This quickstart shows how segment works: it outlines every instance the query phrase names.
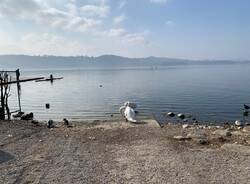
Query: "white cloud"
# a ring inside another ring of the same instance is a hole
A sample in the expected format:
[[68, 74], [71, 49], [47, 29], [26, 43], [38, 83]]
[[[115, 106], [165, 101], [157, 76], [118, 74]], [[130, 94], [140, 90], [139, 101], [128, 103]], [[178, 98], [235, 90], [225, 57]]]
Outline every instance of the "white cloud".
[[[77, 7], [73, 4], [67, 4], [68, 11], [60, 10], [56, 8], [50, 6], [43, 1], [37, 0], [18, 0], [20, 1], [12, 0], [4, 0], [0, 5], [0, 13], [2, 16], [14, 19], [31, 20], [43, 25], [76, 31], [85, 31], [89, 29], [93, 29], [100, 25], [103, 22], [97, 18], [93, 18], [77, 15]], [[101, 9], [98, 15], [104, 15], [107, 11]]]
[[114, 28], [107, 31], [103, 32], [103, 35], [107, 36], [111, 38], [115, 38], [119, 40], [124, 43], [140, 44], [147, 45], [148, 43], [148, 42], [145, 37], [146, 36], [146, 32], [142, 33], [129, 33], [126, 29], [122, 28]]
[[[21, 25], [24, 22], [28, 22], [32, 27], [35, 22], [38, 25], [37, 30], [32, 30], [32, 34], [20, 32], [18, 36], [22, 40], [7, 39], [3, 36], [0, 35], [0, 53], [39, 54], [60, 55], [95, 54], [106, 50], [99, 45], [103, 45], [108, 48], [108, 44], [115, 42], [117, 47], [116, 51], [121, 54], [124, 50], [124, 46], [134, 52], [136, 51], [131, 47], [142, 48], [137, 45], [139, 43], [141, 47], [147, 45], [146, 34], [144, 33], [137, 33], [129, 31], [127, 28], [122, 28], [120, 25], [126, 18], [125, 14], [115, 17], [111, 17], [112, 13], [107, 0], [86, 0], [81, 6], [77, 6], [83, 1], [69, 0], [63, 6], [59, 0], [0, 0], [0, 16], [11, 23], [14, 20], [19, 20]], [[88, 42], [76, 41], [73, 34], [67, 34], [63, 31], [72, 32], [79, 32], [83, 38], [87, 38]], [[45, 27], [48, 33], [50, 29], [56, 32], [61, 28], [60, 37], [55, 34], [42, 33]], [[13, 37], [12, 33], [8, 33], [9, 38]], [[113, 45], [111, 44], [109, 49], [112, 49]], [[14, 25], [13, 26], [18, 29], [18, 26]], [[39, 25], [41, 28], [39, 31]]]
[[103, 17], [107, 17], [110, 11], [110, 7], [106, 5], [98, 5], [100, 6], [94, 5], [85, 5], [80, 8], [81, 10], [81, 12], [83, 15], [92, 17], [94, 16]]
[[116, 29], [110, 29], [107, 33], [108, 36], [113, 37], [122, 37], [126, 35], [127, 33], [128, 32], [124, 29], [122, 28], [118, 28]]
[[126, 18], [126, 15], [123, 14], [119, 16], [113, 18], [113, 24], [117, 25], [121, 24], [125, 19], [126, 21], [127, 16]]
[[136, 34], [136, 33], [134, 34], [128, 34], [124, 37], [124, 41], [128, 42], [129, 43], [137, 43], [135, 44], [139, 43], [142, 43], [146, 45], [148, 44], [148, 42], [145, 38], [145, 36], [141, 34]]
[[[128, 56], [135, 57], [139, 57], [143, 56], [144, 49], [149, 49], [149, 47], [146, 43], [143, 33], [139, 34], [129, 34], [125, 29], [119, 28], [121, 29], [114, 29], [107, 32], [104, 36], [97, 40], [92, 40], [87, 42], [83, 42], [80, 40], [67, 38], [65, 37], [49, 33], [39, 34], [35, 34], [33, 33], [24, 35], [21, 39], [15, 42], [11, 41], [7, 34], [0, 34], [0, 54], [17, 54], [40, 55], [59, 55], [63, 56], [84, 55], [95, 56], [105, 54], [112, 54]], [[137, 45], [140, 44], [140, 47]]]
[[74, 4], [76, 3], [68, 3], [64, 6], [67, 8], [68, 8], [69, 14], [74, 15], [78, 15], [78, 9], [76, 5]]
[[8, 39], [8, 38], [7, 34], [6, 34], [0, 30], [0, 54], [12, 54], [18, 52], [16, 51], [20, 51], [19, 50], [15, 44], [16, 43], [14, 43]]
[[38, 3], [38, 1], [34, 0], [21, 0], [17, 1], [13, 0], [2, 0], [0, 4], [0, 14], [3, 16], [8, 16], [20, 18], [26, 18], [30, 16], [30, 14], [34, 13], [41, 10], [42, 9], [44, 5], [42, 3]]
[[70, 40], [63, 37], [52, 34], [46, 33], [41, 35], [35, 34], [28, 34], [24, 36], [19, 44], [20, 48], [22, 48], [22, 52], [27, 53], [25, 54], [46, 55], [65, 55], [63, 56], [72, 55], [82, 55], [92, 51], [91, 50], [92, 48], [88, 45], [89, 46], [85, 45], [78, 41], [70, 39]]

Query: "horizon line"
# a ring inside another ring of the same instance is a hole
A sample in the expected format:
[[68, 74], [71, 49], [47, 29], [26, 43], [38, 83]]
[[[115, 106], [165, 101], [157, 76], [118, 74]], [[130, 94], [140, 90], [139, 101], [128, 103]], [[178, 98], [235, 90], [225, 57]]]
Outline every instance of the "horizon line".
[[129, 59], [147, 59], [151, 58], [162, 59], [169, 59], [178, 60], [195, 61], [235, 61], [239, 62], [246, 61], [250, 62], [250, 59], [194, 59], [180, 58], [176, 58], [164, 56], [153, 56], [137, 57], [129, 57], [120, 55], [110, 54], [105, 54], [96, 56], [82, 55], [49, 55], [45, 54], [41, 55], [42, 54], [38, 55], [22, 54], [0, 54], [0, 58], [2, 56], [20, 56], [37, 57], [66, 57], [64, 58], [71, 57], [80, 57], [95, 58], [99, 58], [104, 56], [108, 56], [124, 58]]

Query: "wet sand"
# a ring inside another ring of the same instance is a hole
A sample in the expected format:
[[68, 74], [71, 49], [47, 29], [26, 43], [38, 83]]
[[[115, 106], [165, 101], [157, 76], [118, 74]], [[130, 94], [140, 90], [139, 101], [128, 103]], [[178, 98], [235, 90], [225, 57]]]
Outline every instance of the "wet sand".
[[58, 123], [58, 128], [48, 129], [43, 124], [35, 125], [29, 122], [23, 122], [19, 121], [11, 122], [0, 122], [0, 155], [3, 161], [0, 164], [0, 183], [8, 184], [21, 183], [80, 183], [174, 183], [178, 184], [183, 183], [187, 184], [226, 183], [249, 183], [250, 179], [250, 127], [244, 129], [232, 126], [224, 127], [193, 125], [183, 128], [182, 125], [174, 125], [170, 124], [166, 125], [162, 128], [153, 120], [148, 120], [143, 123], [136, 125], [121, 121], [111, 122], [96, 121], [92, 123], [74, 123], [72, 128], [65, 127], [62, 123]]

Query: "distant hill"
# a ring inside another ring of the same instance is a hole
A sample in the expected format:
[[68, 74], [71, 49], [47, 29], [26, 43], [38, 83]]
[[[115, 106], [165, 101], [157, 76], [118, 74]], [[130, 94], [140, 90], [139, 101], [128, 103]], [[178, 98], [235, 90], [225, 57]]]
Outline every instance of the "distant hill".
[[245, 64], [250, 62], [246, 61], [241, 61], [219, 60], [218, 61], [212, 60], [204, 60], [200, 61], [196, 60], [190, 60], [170, 58], [151, 57], [143, 58], [130, 58], [112, 55], [105, 55], [97, 57], [79, 56], [71, 56], [67, 57], [59, 56], [38, 56], [16, 55], [0, 55], [0, 70], [5, 69], [14, 69], [18, 68], [23, 69], [31, 69], [35, 68], [38, 69], [59, 68], [57, 69], [64, 68], [83, 68], [102, 67], [100, 68], [107, 67], [116, 67], [120, 68], [127, 67], [157, 67], [166, 66], [189, 65], [213, 65], [224, 64], [222, 65], [229, 64]]

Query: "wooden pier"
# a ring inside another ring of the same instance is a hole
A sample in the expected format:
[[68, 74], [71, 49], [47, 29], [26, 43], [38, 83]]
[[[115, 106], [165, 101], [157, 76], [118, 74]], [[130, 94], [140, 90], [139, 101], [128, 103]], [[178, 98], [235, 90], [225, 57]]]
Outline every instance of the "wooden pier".
[[[45, 78], [43, 77], [30, 78], [24, 79], [20, 79], [20, 72], [18, 68], [17, 70], [13, 71], [0, 71], [0, 120], [5, 120], [5, 115], [9, 116], [8, 117], [9, 120], [11, 115], [11, 114], [17, 112], [22, 113], [21, 102], [21, 87], [20, 83], [26, 82], [39, 80], [43, 80]], [[19, 109], [13, 112], [10, 112], [8, 104], [8, 99], [10, 95], [10, 85], [13, 85], [11, 84], [16, 84], [17, 86], [17, 91], [18, 105]], [[12, 80], [11, 75], [12, 74], [14, 74], [15, 78], [15, 80]]]

